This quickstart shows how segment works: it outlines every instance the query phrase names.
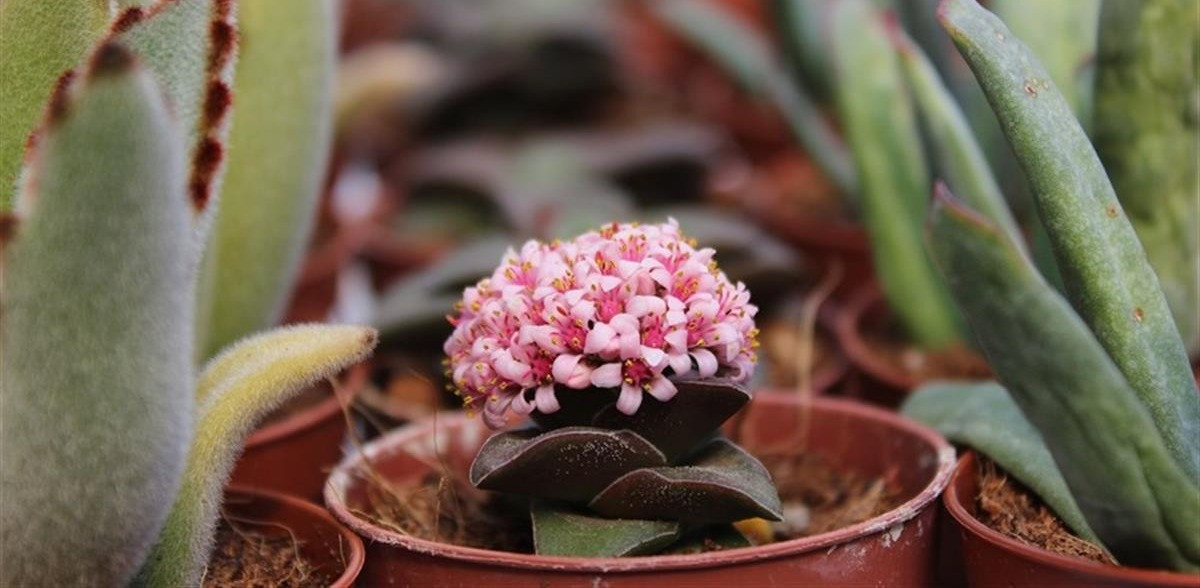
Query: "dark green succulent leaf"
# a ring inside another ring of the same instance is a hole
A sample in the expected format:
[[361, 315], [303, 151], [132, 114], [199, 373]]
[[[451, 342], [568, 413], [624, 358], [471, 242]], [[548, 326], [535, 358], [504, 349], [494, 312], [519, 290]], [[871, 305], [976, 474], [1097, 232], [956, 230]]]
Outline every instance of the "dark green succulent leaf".
[[686, 532], [684, 536], [659, 554], [682, 555], [741, 548], [753, 546], [751, 542], [739, 531], [733, 525], [727, 524], [707, 526], [697, 530]]
[[539, 555], [586, 557], [619, 557], [654, 554], [676, 541], [680, 534], [681, 527], [678, 522], [655, 520], [617, 520], [589, 516], [571, 508], [538, 501], [531, 505], [531, 514], [535, 551]]
[[586, 503], [614, 480], [636, 469], [666, 465], [665, 457], [650, 443], [633, 432], [625, 430], [614, 431], [583, 427], [568, 427], [549, 431], [533, 428], [498, 433], [487, 440], [477, 453], [469, 472], [470, 483], [482, 489], [564, 501]]
[[758, 460], [728, 440], [718, 437], [701, 450], [689, 465], [639, 469], [625, 475], [603, 490], [588, 506], [592, 511], [610, 518], [663, 518], [692, 524], [727, 523], [754, 517], [782, 521], [782, 505], [767, 470]]
[[930, 215], [930, 248], [993, 370], [1033, 425], [1037, 427], [1093, 531], [1122, 564], [1179, 569], [1200, 569], [1200, 518], [1163, 514], [1191, 512], [1200, 501], [1200, 490], [1172, 458], [1147, 409], [1086, 324], [991, 222], [956, 200], [940, 185]]
[[930, 384], [917, 389], [906, 401], [901, 410], [904, 415], [931, 426], [951, 440], [971, 447], [984, 454], [1033, 491], [1080, 537], [1096, 544], [1100, 543], [1076, 503], [1060, 471], [1040, 434], [1029, 422], [1004, 388], [995, 382]]
[[674, 381], [679, 393], [669, 401], [661, 402], [649, 395], [644, 395], [642, 404], [634, 415], [626, 415], [615, 408], [615, 401], [597, 412], [592, 424], [600, 428], [632, 430], [653, 444], [673, 463], [693, 450], [716, 431], [729, 418], [739, 411], [752, 398], [746, 388], [725, 378], [682, 378]]
[[944, 0], [938, 16], [982, 86], [1033, 189], [1039, 212], [1062, 272], [1068, 298], [1146, 407], [1174, 460], [1183, 468], [1194, 484], [1200, 483], [1200, 399], [1185, 349], [1158, 280], [1132, 225], [1128, 221], [1100, 159], [1064, 97], [1032, 52], [1000, 20], [973, 0]]

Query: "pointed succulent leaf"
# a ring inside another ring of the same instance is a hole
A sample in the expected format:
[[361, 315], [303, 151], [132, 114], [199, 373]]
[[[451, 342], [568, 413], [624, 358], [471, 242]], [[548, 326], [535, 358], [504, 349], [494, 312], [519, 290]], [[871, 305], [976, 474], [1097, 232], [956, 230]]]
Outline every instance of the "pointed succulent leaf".
[[11, 210], [19, 172], [25, 157], [27, 140], [35, 130], [60, 77], [77, 66], [104, 31], [109, 16], [107, 0], [72, 0], [64, 2], [46, 2], [42, 0], [4, 0], [0, 5], [0, 76], [0, 87], [0, 214]]
[[753, 95], [774, 101], [797, 139], [843, 193], [852, 196], [858, 193], [858, 178], [855, 173], [854, 164], [841, 139], [804, 89], [786, 75], [781, 65], [771, 55], [765, 40], [725, 8], [710, 0], [664, 0], [650, 4], [658, 17], [708, 54], [735, 77]]
[[100, 46], [76, 82], [59, 88], [24, 175], [20, 224], [0, 248], [0, 457], [0, 585], [125, 585], [136, 571], [166, 517], [179, 482], [191, 427], [193, 285], [189, 273], [188, 210], [183, 196], [184, 152], [161, 92], [124, 47], [111, 43]]
[[997, 18], [972, 0], [944, 0], [938, 16], [980, 81], [1034, 190], [1039, 213], [1052, 242], [1069, 298], [1151, 413], [1157, 430], [1173, 456], [1193, 481], [1200, 484], [1200, 400], [1184, 348], [1161, 289], [1135, 232], [1125, 215], [1100, 161], [1068, 105], [1036, 58]]
[[750, 394], [744, 386], [726, 379], [716, 378], [696, 379], [682, 378], [675, 381], [678, 392], [670, 401], [662, 402], [649, 395], [643, 395], [643, 401], [635, 415], [627, 415], [616, 409], [615, 402], [599, 411], [593, 419], [594, 426], [611, 429], [628, 429], [635, 432], [658, 448], [667, 458], [669, 463], [674, 463], [694, 450], [704, 441], [716, 432], [722, 424], [741, 409], [750, 399]]
[[930, 220], [930, 247], [992, 368], [1015, 402], [1041, 434], [1089, 525], [1117, 560], [1126, 565], [1188, 569], [1200, 568], [1200, 518], [1162, 514], [1189, 512], [1200, 499], [1200, 489], [1173, 459], [1153, 425], [1150, 414], [1084, 322], [989, 221], [956, 201], [943, 188], [938, 191]]
[[275, 323], [282, 313], [314, 221], [317, 199], [324, 177], [332, 130], [333, 79], [335, 71], [337, 3], [321, 0], [258, 0], [240, 3], [238, 18], [241, 47], [234, 85], [238, 112], [229, 134], [228, 163], [213, 240], [207, 253], [206, 284], [201, 291], [212, 297], [200, 302], [200, 352], [207, 358], [240, 337]]
[[1085, 129], [1091, 126], [1092, 100], [1097, 34], [1101, 0], [1073, 0], [1069, 2], [1044, 2], [1037, 0], [992, 0], [989, 6], [1016, 37], [1023, 40], [1046, 69], [1055, 85], [1063, 95]]
[[617, 478], [638, 468], [666, 466], [665, 457], [649, 442], [629, 430], [616, 431], [581, 427], [568, 427], [549, 431], [533, 428], [496, 434], [487, 440], [477, 454], [470, 468], [469, 477], [472, 484], [482, 489], [563, 501], [586, 503]]
[[988, 217], [1006, 232], [1013, 243], [1024, 251], [1024, 238], [1012, 214], [982, 150], [976, 140], [966, 119], [949, 90], [943, 83], [933, 65], [920, 48], [907, 37], [903, 30], [893, 26], [891, 32], [909, 87], [912, 91], [935, 156], [935, 164], [941, 177], [960, 198], [970, 206]]
[[186, 140], [191, 167], [187, 181], [188, 196], [197, 215], [196, 252], [197, 260], [204, 247], [216, 207], [211, 205], [220, 185], [228, 124], [232, 102], [230, 87], [236, 54], [234, 0], [159, 0], [149, 7], [125, 6], [112, 24], [111, 37], [129, 46], [153, 73], [170, 99], [177, 124]]
[[830, 35], [837, 75], [836, 102], [862, 183], [862, 206], [881, 285], [905, 331], [921, 346], [935, 348], [950, 344], [959, 338], [957, 317], [945, 289], [923, 247], [920, 230], [927, 205], [930, 183], [914, 112], [899, 63], [877, 8], [868, 0], [846, 0], [837, 3], [832, 10]]
[[755, 517], [778, 521], [782, 519], [782, 506], [777, 492], [765, 467], [752, 456], [728, 440], [717, 438], [701, 450], [687, 465], [638, 469], [615, 481], [592, 500], [589, 509], [603, 516], [617, 518], [676, 520], [693, 524], [726, 523]]
[[1080, 510], [1041, 436], [1025, 417], [1004, 388], [994, 382], [978, 383], [931, 384], [918, 388], [905, 402], [902, 409], [904, 415], [931, 426], [952, 441], [969, 446], [985, 455], [1034, 492], [1080, 537], [1096, 544], [1100, 543]]
[[680, 523], [673, 521], [649, 520], [618, 520], [589, 516], [569, 507], [538, 501], [531, 506], [532, 526], [535, 550], [538, 555], [579, 557], [621, 557], [654, 554], [671, 544], [680, 536]]
[[280, 328], [239, 342], [214, 359], [201, 377], [202, 387], [196, 394], [204, 400], [199, 409], [196, 434], [188, 453], [182, 486], [162, 532], [138, 578], [139, 584], [150, 586], [177, 586], [198, 584], [212, 547], [223, 491], [245, 439], [261, 419], [314, 382], [333, 375], [368, 356], [377, 342], [377, 332], [367, 327], [324, 325], [302, 325]]
[[1192, 359], [1200, 357], [1200, 200], [1200, 142], [1195, 141], [1200, 127], [1200, 25], [1192, 0], [1106, 0], [1102, 7], [1097, 70], [1093, 135], [1098, 154], [1152, 264]]

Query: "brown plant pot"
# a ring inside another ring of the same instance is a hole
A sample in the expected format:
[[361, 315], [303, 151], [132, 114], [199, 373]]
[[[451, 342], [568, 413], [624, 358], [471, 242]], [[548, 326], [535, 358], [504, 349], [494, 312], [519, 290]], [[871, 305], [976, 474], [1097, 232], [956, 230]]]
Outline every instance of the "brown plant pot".
[[291, 414], [282, 419], [262, 426], [246, 440], [244, 452], [236, 464], [230, 483], [237, 486], [272, 491], [319, 501], [328, 472], [343, 458], [342, 445], [347, 429], [342, 407], [349, 404], [357, 392], [366, 385], [368, 371], [363, 363], [350, 369], [335, 390], [327, 381], [314, 384], [316, 388], [325, 390], [328, 396], [317, 404]]
[[365, 446], [363, 454], [348, 457], [332, 474], [325, 491], [326, 504], [336, 517], [368, 540], [369, 557], [362, 576], [367, 585], [458, 586], [653, 586], [726, 587], [770, 583], [781, 586], [848, 585], [927, 586], [933, 581], [938, 510], [936, 498], [948, 482], [954, 459], [953, 448], [935, 432], [892, 413], [850, 401], [824, 398], [805, 400], [791, 394], [763, 392], [728, 427], [749, 451], [803, 450], [858, 475], [886, 478], [899, 492], [903, 505], [873, 519], [828, 533], [755, 547], [695, 554], [618, 558], [553, 557], [475, 549], [423, 540], [389, 531], [357, 515], [366, 500], [366, 483], [359, 468], [365, 458], [382, 478], [400, 483], [423, 479], [439, 461], [464, 473], [479, 447], [490, 433], [480, 419], [470, 419], [461, 414], [446, 414], [405, 427]]
[[[929, 380], [978, 380], [991, 378], [991, 372], [982, 357], [963, 349], [948, 357], [938, 352], [929, 352], [926, 357], [954, 360], [952, 373], [919, 374], [889, 359], [868, 341], [868, 333], [885, 333], [891, 327], [893, 319], [882, 292], [878, 286], [872, 284], [861, 289], [853, 295], [834, 320], [834, 330], [839, 344], [853, 367], [845, 390], [848, 396], [890, 408], [898, 407], [911, 391]], [[939, 367], [947, 367], [952, 364], [945, 364]]]
[[294, 497], [241, 487], [230, 487], [226, 489], [222, 508], [224, 515], [237, 520], [239, 529], [246, 529], [268, 536], [289, 536], [296, 541], [301, 557], [324, 577], [337, 578], [329, 585], [333, 588], [348, 588], [354, 585], [364, 563], [365, 552], [361, 539], [338, 522], [324, 509]]
[[1058, 554], [1026, 544], [990, 528], [975, 517], [977, 499], [979, 492], [977, 457], [973, 452], [968, 452], [959, 460], [943, 499], [946, 508], [959, 532], [967, 582], [971, 587], [1048, 586], [1075, 587], [1200, 587], [1200, 575], [1112, 566]]

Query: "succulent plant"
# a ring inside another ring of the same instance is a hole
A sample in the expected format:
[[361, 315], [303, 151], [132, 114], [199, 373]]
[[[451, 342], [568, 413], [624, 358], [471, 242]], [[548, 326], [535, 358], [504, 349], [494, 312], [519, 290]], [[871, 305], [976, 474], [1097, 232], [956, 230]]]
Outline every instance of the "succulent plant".
[[[195, 585], [207, 563], [224, 488], [245, 436], [256, 421], [303, 387], [363, 358], [374, 345], [376, 334], [369, 328], [312, 325], [283, 329], [241, 341], [214, 359], [197, 375], [194, 350], [198, 267], [217, 206], [231, 102], [230, 80], [236, 57], [235, 3], [227, 0], [165, 0], [144, 8], [129, 2], [92, 2], [52, 7], [37, 1], [11, 0], [0, 6], [0, 30], [6, 57], [46, 51], [46, 61], [31, 60], [5, 73], [1, 167], [23, 166], [15, 196], [0, 201], [0, 489], [5, 498], [0, 513], [0, 583], [7, 585]], [[34, 118], [7, 115], [42, 110], [41, 124]], [[7, 148], [15, 143], [27, 145], [24, 156]], [[60, 65], [67, 74], [46, 75]]]
[[977, 388], [934, 387], [918, 391], [904, 411], [983, 451], [1036, 491], [1081, 536], [1099, 541], [1121, 564], [1187, 570], [1200, 569], [1200, 519], [1193, 516], [1200, 499], [1200, 399], [1184, 347], [1156, 277], [1096, 153], [1068, 103], [1039, 62], [1001, 21], [972, 0], [943, 0], [939, 18], [979, 80], [1029, 180], [1065, 281], [1067, 300], [1045, 281], [1002, 229], [939, 186], [929, 220], [929, 247], [1002, 386]]
[[453, 321], [455, 330], [445, 344], [448, 376], [469, 410], [479, 408], [490, 427], [505, 427], [509, 413], [531, 416], [533, 425], [497, 433], [484, 443], [470, 468], [470, 479], [477, 487], [529, 498], [536, 552], [549, 555], [620, 556], [663, 552], [684, 537], [700, 533], [745, 545], [747, 541], [727, 525], [748, 518], [781, 519], [781, 504], [767, 471], [755, 458], [717, 434], [720, 425], [751, 399], [741, 384], [750, 377], [755, 359], [754, 307], [744, 286], [731, 283], [712, 261], [713, 249], [694, 249], [673, 222], [661, 225], [609, 225], [566, 242], [527, 242], [518, 252], [510, 249], [492, 275], [467, 289]]

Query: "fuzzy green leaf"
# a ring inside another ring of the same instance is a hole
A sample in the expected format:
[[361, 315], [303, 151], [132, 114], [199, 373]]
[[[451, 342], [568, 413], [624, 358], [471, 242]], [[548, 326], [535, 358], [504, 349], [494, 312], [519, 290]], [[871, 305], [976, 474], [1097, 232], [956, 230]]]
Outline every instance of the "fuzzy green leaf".
[[984, 454], [1033, 491], [1079, 536], [1096, 544], [1100, 543], [1080, 510], [1041, 436], [1025, 417], [1004, 388], [993, 382], [977, 383], [929, 384], [917, 389], [905, 402], [900, 410], [904, 415], [929, 425], [952, 441], [969, 446]]
[[233, 3], [228, 0], [160, 0], [152, 8], [127, 7], [118, 18], [112, 36], [130, 47], [154, 74], [170, 100], [176, 121], [186, 142], [191, 169], [186, 180], [188, 196], [197, 215], [196, 257], [203, 251], [216, 207], [212, 202], [218, 192], [223, 168], [223, 155], [231, 106], [230, 86], [236, 54], [235, 50]]
[[651, 7], [659, 18], [709, 55], [736, 78], [739, 83], [756, 96], [774, 101], [796, 138], [844, 194], [854, 197], [858, 192], [858, 178], [845, 145], [810, 97], [794, 80], [788, 77], [770, 51], [764, 39], [722, 6], [709, 0], [663, 0], [652, 3]]
[[934, 153], [939, 173], [955, 193], [974, 209], [985, 215], [1005, 231], [1012, 242], [1024, 251], [1024, 240], [1019, 227], [1009, 211], [1008, 205], [987, 161], [985, 154], [977, 142], [966, 119], [950, 92], [942, 82], [932, 64], [919, 47], [909, 40], [902, 30], [894, 27], [892, 34], [909, 86], [912, 91]]
[[537, 501], [531, 507], [532, 527], [536, 553], [540, 555], [584, 557], [621, 557], [654, 554], [671, 544], [680, 536], [681, 528], [679, 523], [675, 521], [606, 519], [583, 514], [573, 509]]
[[1097, 151], [1157, 275], [1178, 328], [1193, 359], [1200, 355], [1200, 141], [1200, 27], [1194, 0], [1106, 0], [1102, 12], [1093, 131]]
[[666, 466], [666, 459], [658, 449], [635, 433], [627, 430], [614, 431], [587, 427], [568, 427], [547, 431], [535, 428], [497, 434], [488, 439], [480, 449], [471, 466], [469, 476], [472, 484], [482, 489], [565, 501], [586, 503], [618, 477], [638, 468]]
[[1157, 429], [1172, 455], [1193, 481], [1200, 483], [1200, 400], [1184, 348], [1156, 277], [1095, 152], [1064, 99], [1032, 53], [999, 20], [972, 0], [946, 0], [940, 7], [939, 17], [980, 81], [1034, 190], [1040, 216], [1051, 238], [1069, 298], [1149, 410]]
[[4, 0], [0, 5], [0, 88], [0, 213], [11, 210], [19, 172], [24, 161], [26, 140], [37, 127], [59, 77], [76, 66], [102, 34], [109, 15], [107, 0], [68, 0], [56, 2], [41, 0]]
[[140, 585], [168, 587], [198, 584], [212, 547], [223, 491], [244, 441], [261, 419], [316, 381], [331, 376], [368, 356], [377, 342], [377, 332], [366, 327], [323, 325], [303, 325], [281, 328], [241, 341], [214, 358], [201, 377], [197, 396], [204, 401], [199, 407], [195, 437], [188, 453], [182, 486], [158, 541], [137, 579]]
[[921, 243], [921, 228], [927, 205], [930, 181], [914, 113], [896, 54], [877, 10], [867, 0], [844, 0], [833, 8], [830, 34], [837, 72], [836, 101], [862, 182], [862, 204], [881, 285], [906, 331], [920, 345], [932, 348], [948, 345], [959, 338], [958, 325], [953, 306]]
[[335, 71], [337, 3], [320, 0], [256, 0], [239, 4], [240, 51], [234, 86], [238, 109], [229, 138], [229, 153], [220, 209], [207, 259], [205, 297], [200, 303], [200, 352], [207, 358], [231, 342], [278, 320], [297, 272], [314, 219], [317, 200], [324, 176], [332, 131], [333, 78]]
[[0, 584], [7, 586], [124, 585], [135, 573], [165, 519], [178, 484], [192, 423], [192, 309], [194, 304], [188, 235], [190, 218], [183, 196], [184, 149], [161, 93], [127, 50], [111, 44], [100, 47], [90, 68], [58, 99], [33, 153], [20, 199], [21, 223], [12, 242], [0, 246], [0, 450]]
[[638, 469], [623, 476], [607, 487], [589, 503], [589, 510], [611, 518], [679, 520], [689, 523], [728, 523], [750, 518], [782, 520], [782, 506], [777, 492], [765, 467], [752, 456], [728, 440], [717, 437], [684, 465]]
[[1200, 498], [1200, 489], [1172, 459], [1147, 410], [1084, 322], [991, 222], [954, 200], [944, 189], [940, 189], [930, 217], [930, 247], [960, 307], [968, 318], [980, 346], [998, 378], [1033, 425], [1037, 427], [1093, 531], [1122, 564], [1179, 569], [1200, 569], [1200, 518], [1177, 515], [1193, 511]]

